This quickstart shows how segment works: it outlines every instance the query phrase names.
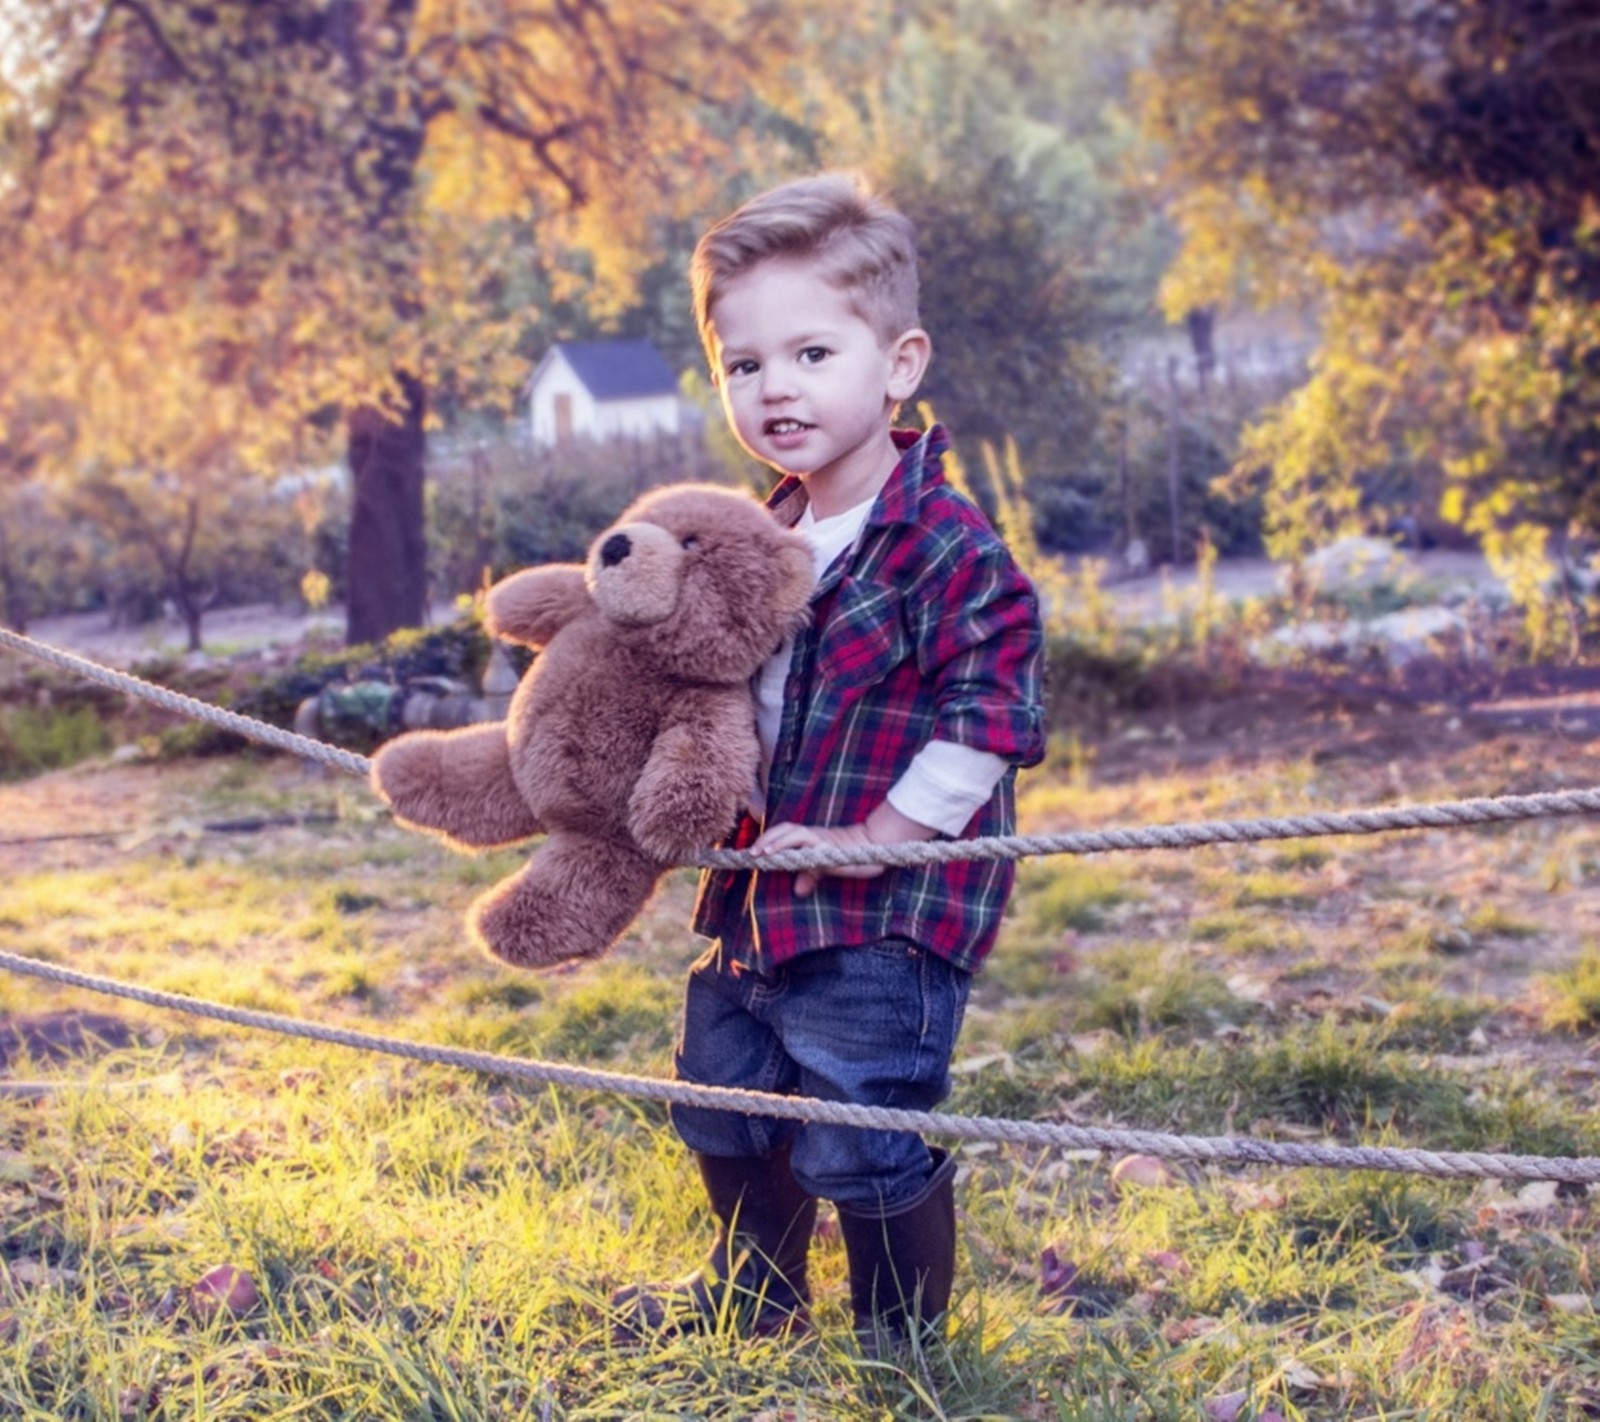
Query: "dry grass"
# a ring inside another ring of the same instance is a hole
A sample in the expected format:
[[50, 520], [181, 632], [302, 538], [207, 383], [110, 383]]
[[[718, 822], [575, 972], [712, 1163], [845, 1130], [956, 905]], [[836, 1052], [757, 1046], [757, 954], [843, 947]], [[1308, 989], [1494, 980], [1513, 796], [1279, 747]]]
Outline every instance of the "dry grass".
[[[1114, 1189], [1107, 1160], [999, 1147], [962, 1148], [962, 1274], [949, 1347], [890, 1365], [860, 1360], [847, 1340], [841, 1249], [830, 1229], [817, 1240], [820, 1337], [802, 1345], [697, 1337], [638, 1352], [612, 1346], [601, 1302], [617, 1284], [681, 1271], [702, 1248], [707, 1225], [687, 1160], [655, 1106], [538, 1090], [151, 1014], [11, 977], [0, 980], [0, 1013], [106, 1010], [130, 1022], [136, 1045], [63, 1061], [14, 1061], [11, 1072], [62, 1086], [45, 1099], [0, 1098], [0, 1413], [21, 1418], [1185, 1418], [1581, 1418], [1600, 1404], [1594, 1203], [1586, 1192], [1383, 1176], [1175, 1168], [1163, 1186]], [[1600, 830], [1576, 819], [1497, 829], [1029, 864], [999, 953], [976, 987], [952, 1108], [1207, 1133], [1597, 1154], [1594, 947], [1600, 940]], [[459, 912], [514, 856], [459, 859], [375, 816], [362, 791], [276, 760], [81, 768], [1, 788], [1, 846], [0, 947], [142, 982], [390, 1033], [662, 1074], [668, 1071], [692, 882], [680, 874], [609, 961], [543, 977], [516, 976], [480, 959], [461, 939]], [[1594, 747], [1522, 736], [1438, 745], [1407, 759], [1307, 756], [1099, 773], [1095, 754], [1071, 753], [1024, 785], [1025, 828], [1045, 830], [1600, 782]], [[262, 1300], [240, 1319], [201, 1319], [187, 1301], [194, 1281], [222, 1261], [250, 1271]], [[227, 836], [196, 828], [220, 817], [288, 810], [328, 815], [328, 822]], [[97, 828], [116, 838], [42, 840]]]

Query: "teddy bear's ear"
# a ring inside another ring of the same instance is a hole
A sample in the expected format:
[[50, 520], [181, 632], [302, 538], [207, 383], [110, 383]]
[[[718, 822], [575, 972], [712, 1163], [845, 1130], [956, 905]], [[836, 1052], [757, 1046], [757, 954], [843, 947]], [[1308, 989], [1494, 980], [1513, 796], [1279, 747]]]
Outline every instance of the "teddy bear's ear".
[[515, 573], [495, 584], [486, 595], [485, 626], [490, 635], [517, 642], [537, 649], [547, 644], [560, 629], [594, 607], [586, 586], [582, 565], [548, 565]]

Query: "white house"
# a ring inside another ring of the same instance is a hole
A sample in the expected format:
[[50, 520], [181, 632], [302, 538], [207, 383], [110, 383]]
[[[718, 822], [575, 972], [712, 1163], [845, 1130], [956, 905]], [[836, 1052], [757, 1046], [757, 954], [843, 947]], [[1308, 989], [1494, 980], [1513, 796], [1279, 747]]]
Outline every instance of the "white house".
[[616, 339], [556, 344], [546, 353], [527, 382], [530, 430], [534, 445], [547, 447], [574, 437], [602, 439], [679, 432], [682, 418], [676, 376], [649, 340]]

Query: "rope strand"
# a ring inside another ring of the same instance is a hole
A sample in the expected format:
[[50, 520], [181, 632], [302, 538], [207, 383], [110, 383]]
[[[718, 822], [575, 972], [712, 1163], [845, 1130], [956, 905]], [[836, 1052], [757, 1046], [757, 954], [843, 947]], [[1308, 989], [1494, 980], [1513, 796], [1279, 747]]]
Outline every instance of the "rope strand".
[[1203, 1137], [874, 1107], [637, 1076], [567, 1064], [517, 1058], [354, 1031], [132, 985], [0, 951], [0, 968], [48, 981], [239, 1026], [533, 1083], [602, 1091], [628, 1097], [796, 1120], [886, 1130], [910, 1130], [970, 1141], [1142, 1154], [1222, 1165], [1266, 1165], [1402, 1172], [1454, 1179], [1485, 1178], [1590, 1183], [1600, 1181], [1600, 1157], [1557, 1158], [1478, 1152], [1439, 1152], [1401, 1148], [1311, 1145], [1222, 1137]]
[[[1261, 1164], [1405, 1172], [1444, 1178], [1494, 1178], [1589, 1183], [1600, 1181], [1600, 1158], [1557, 1158], [1474, 1152], [1435, 1152], [1395, 1148], [1320, 1146], [1100, 1128], [878, 1108], [633, 1076], [570, 1065], [526, 1060], [371, 1035], [135, 986], [0, 951], [0, 968], [53, 982], [240, 1026], [533, 1082], [748, 1113], [877, 1129], [925, 1131], [958, 1139], [1135, 1153], [1229, 1165]], [[787, 871], [867, 862], [894, 865], [945, 862], [956, 859], [1137, 850], [1508, 821], [1600, 811], [1600, 789], [1310, 815], [1027, 836], [840, 849], [820, 848], [755, 857], [744, 851], [709, 851], [691, 861], [706, 867]], [[365, 779], [371, 770], [369, 759], [202, 702], [0, 628], [0, 644], [135, 697]]]
[[[977, 859], [1007, 859], [1056, 854], [1083, 855], [1341, 835], [1361, 835], [1422, 828], [1446, 828], [1600, 812], [1600, 787], [1565, 791], [1228, 821], [1218, 820], [1028, 836], [1019, 835], [842, 848], [827, 845], [757, 856], [747, 850], [707, 849], [684, 861], [692, 867], [735, 870], [758, 869], [783, 872], [858, 864], [909, 866]], [[0, 644], [127, 694], [364, 779], [370, 775], [370, 759], [169, 690], [1, 628]]]

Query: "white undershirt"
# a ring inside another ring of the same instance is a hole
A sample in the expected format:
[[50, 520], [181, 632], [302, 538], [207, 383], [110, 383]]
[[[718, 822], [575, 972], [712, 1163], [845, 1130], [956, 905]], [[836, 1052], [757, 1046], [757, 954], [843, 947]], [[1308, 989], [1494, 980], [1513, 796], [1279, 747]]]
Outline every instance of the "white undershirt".
[[[1001, 757], [951, 741], [933, 740], [921, 749], [886, 797], [895, 810], [921, 825], [949, 835], [958, 835], [988, 798], [1008, 766]], [[791, 636], [761, 668], [756, 680], [757, 725], [761, 756], [757, 787], [752, 797], [752, 810], [759, 816], [765, 809], [765, 788], [782, 720], [786, 684], [795, 642]], [[869, 500], [830, 518], [817, 519], [808, 506], [794, 527], [811, 545], [816, 575], [819, 579], [836, 558], [854, 543], [865, 522], [873, 501]]]

